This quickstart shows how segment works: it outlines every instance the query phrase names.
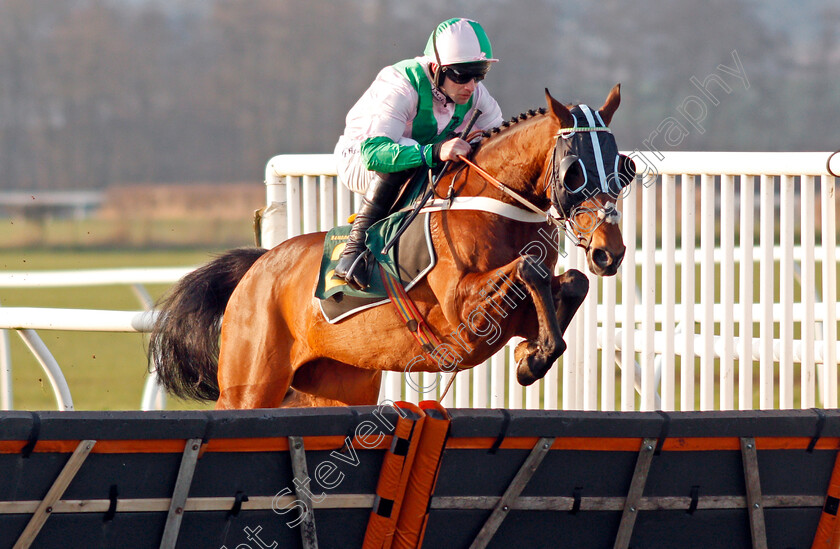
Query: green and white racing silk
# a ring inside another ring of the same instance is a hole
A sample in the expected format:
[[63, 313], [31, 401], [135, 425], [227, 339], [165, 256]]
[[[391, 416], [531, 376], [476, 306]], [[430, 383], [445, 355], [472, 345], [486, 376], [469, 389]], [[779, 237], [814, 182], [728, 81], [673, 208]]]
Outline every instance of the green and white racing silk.
[[481, 81], [466, 105], [456, 105], [432, 84], [428, 58], [418, 57], [382, 69], [372, 84], [347, 114], [345, 130], [336, 147], [339, 177], [353, 190], [353, 185], [342, 175], [350, 172], [348, 164], [361, 161], [365, 170], [392, 173], [424, 165], [433, 166], [432, 145], [449, 138], [451, 133], [461, 133], [476, 107], [483, 112], [474, 125], [474, 130], [483, 130], [498, 126], [503, 120], [500, 108]]

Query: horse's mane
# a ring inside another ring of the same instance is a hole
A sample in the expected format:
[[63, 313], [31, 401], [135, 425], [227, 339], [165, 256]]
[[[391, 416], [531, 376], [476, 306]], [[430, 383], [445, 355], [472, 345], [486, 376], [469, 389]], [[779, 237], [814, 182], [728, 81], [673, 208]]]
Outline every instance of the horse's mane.
[[513, 117], [508, 121], [503, 121], [500, 125], [485, 131], [481, 132], [482, 144], [484, 140], [489, 139], [497, 135], [503, 131], [518, 123], [539, 115], [545, 115], [548, 110], [544, 107], [537, 109], [531, 109], [518, 115]]
[[[468, 136], [467, 140], [473, 142], [473, 154], [478, 154], [485, 146], [497, 144], [497, 141], [501, 142], [502, 138], [511, 135], [510, 131], [520, 128], [520, 123], [547, 115], [549, 110], [545, 107], [535, 109], [531, 109], [507, 120], [503, 121], [500, 125], [484, 131], [477, 131]], [[466, 167], [466, 164], [460, 164], [455, 172], [456, 176], [460, 171]]]

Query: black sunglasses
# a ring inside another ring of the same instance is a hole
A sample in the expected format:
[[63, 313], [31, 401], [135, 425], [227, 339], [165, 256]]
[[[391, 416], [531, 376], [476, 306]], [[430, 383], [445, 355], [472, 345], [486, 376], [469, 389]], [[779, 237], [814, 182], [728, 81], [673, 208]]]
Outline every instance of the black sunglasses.
[[462, 73], [451, 67], [443, 68], [443, 75], [457, 84], [464, 85], [474, 80], [478, 82], [482, 81], [485, 77], [485, 73]]

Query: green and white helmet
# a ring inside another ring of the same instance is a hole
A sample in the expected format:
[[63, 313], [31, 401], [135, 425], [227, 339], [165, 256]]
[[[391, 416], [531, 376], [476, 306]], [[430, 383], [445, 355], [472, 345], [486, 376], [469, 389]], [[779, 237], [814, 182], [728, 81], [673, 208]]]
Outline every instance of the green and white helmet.
[[491, 44], [484, 30], [479, 23], [465, 18], [453, 18], [439, 24], [430, 37], [424, 51], [424, 57], [442, 66], [465, 63], [484, 62], [497, 62], [498, 59], [493, 58]]

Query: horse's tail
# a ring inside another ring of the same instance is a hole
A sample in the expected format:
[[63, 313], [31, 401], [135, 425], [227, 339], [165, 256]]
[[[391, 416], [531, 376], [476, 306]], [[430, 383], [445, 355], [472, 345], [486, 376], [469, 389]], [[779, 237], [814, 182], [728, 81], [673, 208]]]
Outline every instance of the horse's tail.
[[248, 270], [267, 250], [260, 248], [239, 248], [224, 253], [205, 265], [189, 273], [180, 280], [157, 305], [158, 312], [149, 341], [148, 354], [150, 366], [155, 369], [160, 382], [168, 392], [181, 398], [206, 401], [219, 399], [217, 374], [221, 317], [233, 291]]

